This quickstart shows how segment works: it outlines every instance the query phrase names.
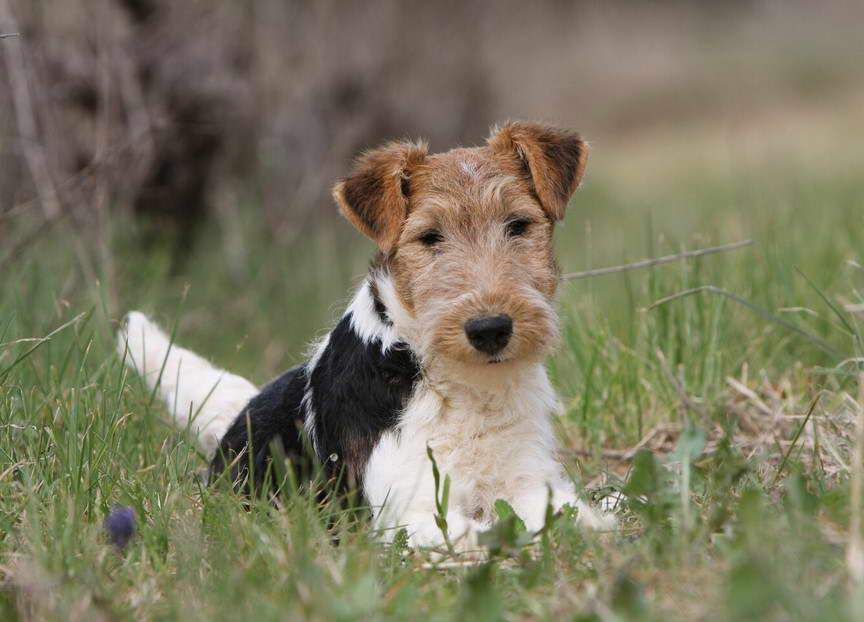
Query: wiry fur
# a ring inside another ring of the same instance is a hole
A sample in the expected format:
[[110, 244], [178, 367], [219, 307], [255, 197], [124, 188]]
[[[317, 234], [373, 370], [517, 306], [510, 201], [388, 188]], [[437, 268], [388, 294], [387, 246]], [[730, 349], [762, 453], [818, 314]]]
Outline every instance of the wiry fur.
[[[360, 157], [354, 171], [333, 191], [341, 211], [382, 249], [339, 323], [315, 348], [309, 361], [258, 391], [249, 383], [232, 375], [225, 389], [204, 400], [208, 383], [227, 376], [194, 355], [148, 335], [165, 336], [140, 314], [132, 314], [126, 335], [134, 359], [162, 357], [180, 381], [162, 385], [162, 393], [180, 423], [190, 407], [203, 406], [195, 425], [203, 444], [211, 444], [216, 432], [224, 432], [211, 468], [217, 474], [232, 465], [232, 479], [244, 485], [263, 476], [277, 446], [281, 454], [302, 463], [303, 446], [311, 445], [313, 457], [347, 486], [360, 490], [373, 509], [376, 524], [387, 537], [404, 525], [416, 545], [438, 545], [443, 537], [435, 521], [434, 485], [426, 448], [431, 448], [441, 471], [451, 477], [449, 526], [451, 538], [470, 548], [479, 529], [491, 523], [495, 499], [505, 498], [533, 531], [542, 527], [547, 505], [575, 505], [581, 522], [590, 527], [611, 526], [612, 520], [578, 501], [574, 486], [557, 461], [552, 419], [559, 405], [542, 362], [559, 342], [555, 300], [558, 272], [552, 252], [552, 233], [584, 171], [587, 146], [574, 133], [534, 124], [510, 123], [494, 131], [486, 146], [428, 155], [423, 144], [393, 143]], [[466, 336], [473, 320], [501, 316], [512, 325], [497, 348], [487, 352]], [[229, 407], [240, 414], [229, 427], [224, 413]], [[133, 338], [138, 329], [155, 347]]]

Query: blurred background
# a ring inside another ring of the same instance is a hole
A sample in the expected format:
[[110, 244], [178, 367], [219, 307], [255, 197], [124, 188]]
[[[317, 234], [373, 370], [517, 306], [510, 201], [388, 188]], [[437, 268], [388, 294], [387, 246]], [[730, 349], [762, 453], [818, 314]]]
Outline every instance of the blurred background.
[[[750, 0], [719, 2], [560, 1], [300, 2], [285, 0], [0, 0], [0, 32], [20, 34], [0, 42], [0, 268], [25, 290], [43, 274], [57, 284], [47, 308], [89, 300], [113, 319], [134, 306], [157, 312], [165, 322], [178, 317], [184, 341], [259, 380], [302, 357], [304, 343], [338, 313], [349, 287], [362, 274], [373, 247], [338, 217], [329, 190], [358, 152], [394, 137], [427, 138], [434, 151], [481, 142], [493, 123], [509, 118], [536, 119], [576, 129], [593, 144], [588, 173], [557, 240], [565, 272], [748, 237], [757, 238], [741, 291], [771, 308], [794, 306], [797, 285], [768, 269], [811, 260], [821, 284], [830, 287], [851, 247], [860, 248], [864, 102], [864, 4], [858, 1]], [[565, 310], [590, 314], [589, 302], [626, 338], [636, 309], [652, 301], [624, 277], [563, 285]], [[722, 286], [732, 267], [717, 262], [711, 282]], [[789, 300], [770, 298], [782, 290]]]
[[[0, 619], [322, 619], [474, 619], [506, 608], [511, 619], [863, 619], [861, 539], [855, 432], [864, 401], [858, 376], [864, 369], [864, 4], [861, 0], [590, 0], [391, 0], [0, 0]], [[382, 556], [354, 526], [338, 531], [339, 547], [328, 547], [333, 505], [293, 494], [277, 513], [197, 483], [204, 457], [114, 353], [117, 322], [130, 309], [142, 309], [175, 334], [177, 342], [260, 385], [303, 360], [309, 341], [328, 330], [368, 267], [374, 246], [338, 215], [329, 192], [359, 151], [396, 137], [427, 138], [435, 151], [483, 142], [491, 125], [506, 119], [540, 120], [577, 130], [592, 144], [586, 175], [555, 235], [559, 264], [568, 273], [749, 239], [745, 249], [560, 285], [563, 346], [547, 365], [564, 410], [555, 420], [569, 473], [593, 492], [634, 484], [622, 534], [593, 542], [560, 520], [541, 550], [503, 548], [506, 563], [429, 574], [395, 547]], [[141, 528], [125, 559], [107, 547], [100, 522], [114, 502], [134, 507]], [[652, 451], [658, 462], [634, 458], [637, 447]]]
[[173, 237], [180, 255], [188, 253], [202, 227], [213, 221], [230, 230], [239, 209], [252, 209], [280, 241], [289, 242], [306, 227], [330, 226], [335, 215], [328, 192], [358, 151], [393, 137], [426, 137], [435, 151], [482, 142], [491, 124], [507, 118], [540, 119], [580, 130], [594, 145], [597, 160], [645, 140], [662, 128], [686, 136], [696, 126], [725, 137], [727, 157], [748, 157], [748, 148], [771, 132], [806, 131], [803, 115], [829, 116], [863, 89], [864, 7], [860, 2], [755, 1], [705, 2], [456, 2], [321, 2], [205, 0], [1, 0], [3, 32], [19, 31], [19, 38], [4, 40], [0, 68], [0, 202], [6, 235], [10, 219], [29, 205], [51, 217], [62, 211], [82, 227], [101, 233], [107, 215], [121, 211], [155, 223], [156, 235]]

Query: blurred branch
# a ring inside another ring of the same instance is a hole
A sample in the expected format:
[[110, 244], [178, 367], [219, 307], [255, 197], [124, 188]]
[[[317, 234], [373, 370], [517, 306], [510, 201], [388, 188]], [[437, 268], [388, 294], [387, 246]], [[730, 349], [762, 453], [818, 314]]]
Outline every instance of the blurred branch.
[[748, 239], [742, 241], [696, 250], [683, 252], [678, 254], [643, 260], [629, 264], [609, 267], [586, 271], [565, 274], [559, 277], [561, 281], [575, 280], [623, 272], [636, 269], [674, 262], [679, 260], [698, 257], [711, 254], [733, 250], [751, 245], [753, 241]]
[[[136, 151], [142, 144], [150, 141], [150, 130], [147, 128], [136, 133], [119, 143], [107, 149], [98, 157], [93, 159], [83, 168], [77, 172], [62, 179], [54, 186], [60, 191], [67, 192], [75, 192], [98, 175], [106, 173], [119, 161], [120, 157], [131, 151]], [[18, 212], [25, 210], [33, 204], [39, 201], [39, 196], [13, 205], [4, 212], [0, 212], [0, 220], [11, 216]]]
[[3, 39], [17, 37], [19, 36], [19, 33], [15, 32], [16, 33], [4, 33], [0, 34], [0, 39]]
[[[8, 76], [23, 152], [46, 218], [52, 220], [60, 211], [60, 204], [49, 169], [47, 158], [39, 139], [36, 119], [27, 78], [26, 64], [20, 44], [4, 46]], [[17, 23], [7, 0], [0, 0], [0, 12], [4, 13], [14, 30], [18, 30]]]
[[[110, 149], [106, 149], [100, 157], [90, 162], [84, 169], [60, 182], [59, 187], [65, 191], [73, 191], [85, 184], [114, 164], [120, 155], [130, 150], [136, 149], [140, 142], [149, 139], [149, 130], [144, 130]], [[86, 203], [73, 203], [69, 208], [52, 216], [46, 216], [28, 232], [19, 236], [18, 241], [9, 248], [6, 253], [0, 256], [0, 268], [12, 261], [25, 249], [65, 217], [71, 214]], [[41, 199], [37, 198], [31, 201], [26, 201], [13, 206], [4, 213], [0, 213], [0, 220], [23, 208]]]
[[54, 217], [45, 219], [25, 234], [19, 236], [17, 242], [11, 245], [3, 256], [0, 256], [0, 269], [8, 263], [15, 259], [22, 251], [37, 240], [41, 235], [49, 230], [53, 224], [66, 214], [62, 213]]
[[[64, 210], [56, 186], [47, 154], [39, 135], [36, 111], [28, 79], [28, 68], [22, 42], [4, 46], [8, 78], [21, 145], [28, 170], [33, 180], [37, 197], [41, 206], [44, 220], [20, 240], [2, 259], [3, 264], [16, 256], [43, 233], [68, 214], [70, 210]], [[84, 275], [90, 281], [96, 281], [97, 275], [96, 270], [81, 239], [75, 236], [72, 242]], [[0, 0], [0, 13], [5, 14], [7, 20], [15, 31], [19, 30], [17, 22], [8, 0]]]

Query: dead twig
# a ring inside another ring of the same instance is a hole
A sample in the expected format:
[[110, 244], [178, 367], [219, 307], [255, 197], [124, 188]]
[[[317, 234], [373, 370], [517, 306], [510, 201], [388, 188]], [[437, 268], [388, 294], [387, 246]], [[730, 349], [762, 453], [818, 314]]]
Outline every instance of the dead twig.
[[753, 405], [762, 413], [770, 417], [776, 417], [776, 413], [761, 400], [757, 394], [742, 383], [731, 376], [727, 378], [727, 383], [738, 392], [750, 400]]
[[679, 431], [679, 425], [668, 423], [659, 423], [649, 430], [638, 443], [626, 450], [604, 450], [594, 451], [573, 449], [564, 451], [561, 453], [584, 457], [598, 457], [620, 461], [631, 461], [639, 450], [645, 448], [661, 434], [667, 436], [671, 434], [677, 434]]
[[728, 298], [750, 309], [779, 324], [814, 343], [830, 354], [837, 356], [838, 351], [822, 339], [803, 330], [782, 318], [742, 298], [713, 285], [707, 285], [685, 290], [660, 299], [643, 309], [647, 312], [668, 303], [692, 295], [707, 292], [714, 293]]
[[628, 461], [632, 459], [629, 451], [601, 450], [596, 451], [573, 449], [563, 451], [562, 453], [580, 457], [591, 458], [595, 458], [599, 457], [605, 459], [620, 461]]
[[16, 33], [0, 33], [0, 39], [4, 39], [9, 38], [18, 37], [20, 33], [14, 32]]
[[751, 245], [753, 241], [748, 239], [742, 241], [701, 249], [650, 259], [643, 260], [633, 263], [585, 271], [564, 274], [558, 278], [563, 281], [575, 280], [618, 273], [677, 261], [722, 252], [733, 250]]
[[773, 488], [780, 476], [801, 434], [813, 413], [822, 395], [820, 392], [814, 399], [809, 408], [804, 420], [797, 430], [787, 450], [784, 455], [776, 473], [772, 481], [771, 487]]

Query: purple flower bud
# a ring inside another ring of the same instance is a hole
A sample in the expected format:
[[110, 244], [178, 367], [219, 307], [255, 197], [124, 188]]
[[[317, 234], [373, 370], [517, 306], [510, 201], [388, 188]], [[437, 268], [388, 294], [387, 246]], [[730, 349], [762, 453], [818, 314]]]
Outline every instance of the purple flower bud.
[[109, 540], [122, 552], [135, 534], [136, 529], [135, 520], [135, 513], [132, 507], [128, 506], [114, 506], [104, 521], [104, 527], [108, 534]]

